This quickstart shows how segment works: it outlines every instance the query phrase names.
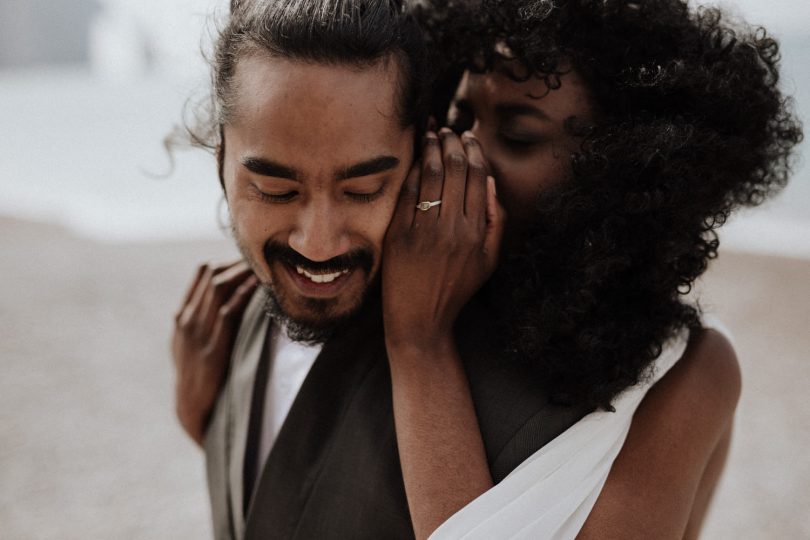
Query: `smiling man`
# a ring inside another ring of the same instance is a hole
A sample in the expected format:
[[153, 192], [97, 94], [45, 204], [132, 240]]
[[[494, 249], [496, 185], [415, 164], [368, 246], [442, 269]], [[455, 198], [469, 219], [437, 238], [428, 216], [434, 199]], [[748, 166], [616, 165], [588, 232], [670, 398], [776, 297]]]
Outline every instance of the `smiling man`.
[[[208, 127], [231, 217], [233, 234], [245, 261], [221, 267], [202, 266], [178, 315], [172, 350], [179, 372], [177, 412], [185, 428], [205, 449], [216, 538], [353, 537], [357, 538], [412, 537], [390, 412], [390, 385], [385, 363], [380, 314], [380, 280], [383, 242], [414, 158], [414, 143], [425, 124], [426, 53], [418, 25], [402, 2], [365, 0], [232, 2], [231, 17], [218, 39], [214, 67], [214, 114]], [[200, 419], [194, 411], [215, 401], [226, 367], [216, 359], [231, 356], [228, 378], [210, 418]], [[375, 471], [373, 479], [352, 473], [367, 467]], [[349, 443], [341, 452], [326, 450]], [[381, 516], [374, 506], [390, 509]]]
[[369, 60], [362, 66], [305, 62], [256, 50], [245, 52], [235, 68], [234, 87], [238, 89], [231, 118], [224, 128], [223, 182], [232, 218], [234, 235], [246, 260], [266, 287], [270, 312], [286, 325], [289, 336], [297, 341], [324, 342], [334, 326], [357, 311], [379, 273], [382, 243], [402, 184], [413, 158], [414, 119], [404, 119], [400, 82], [407, 70], [395, 54]]

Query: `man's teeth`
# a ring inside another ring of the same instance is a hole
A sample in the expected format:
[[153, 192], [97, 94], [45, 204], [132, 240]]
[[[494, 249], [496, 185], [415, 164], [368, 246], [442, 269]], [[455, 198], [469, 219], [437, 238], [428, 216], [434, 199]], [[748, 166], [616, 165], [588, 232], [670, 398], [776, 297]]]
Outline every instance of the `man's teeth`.
[[339, 277], [348, 273], [350, 269], [345, 269], [341, 271], [333, 273], [323, 274], [314, 274], [306, 270], [300, 266], [295, 266], [296, 270], [298, 274], [303, 275], [313, 282], [318, 283], [329, 283], [333, 281]]

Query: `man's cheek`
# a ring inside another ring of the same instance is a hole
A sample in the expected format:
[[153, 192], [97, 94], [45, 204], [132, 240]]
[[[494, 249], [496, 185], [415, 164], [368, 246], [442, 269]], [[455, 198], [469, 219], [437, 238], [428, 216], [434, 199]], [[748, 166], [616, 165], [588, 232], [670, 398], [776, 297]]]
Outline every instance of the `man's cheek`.
[[382, 220], [384, 221], [386, 229], [392, 220], [394, 216], [397, 209], [397, 205], [399, 198], [401, 187], [401, 183], [393, 189], [390, 197], [386, 199], [386, 203], [383, 211], [383, 215]]
[[259, 224], [252, 223], [251, 221], [238, 218], [243, 216], [235, 215], [232, 211], [231, 218], [231, 233], [241, 253], [262, 282], [268, 284], [271, 280], [271, 269], [268, 268], [263, 253], [264, 249], [264, 245], [267, 240], [267, 236], [263, 232], [264, 228]]
[[380, 211], [375, 218], [373, 222], [373, 230], [369, 231], [368, 236], [372, 241], [377, 257], [382, 250], [386, 233], [394, 216], [396, 208], [396, 201], [389, 201]]
[[270, 221], [271, 215], [257, 204], [252, 202], [238, 201], [231, 208], [231, 218], [232, 222], [238, 229], [244, 239], [252, 243], [259, 242], [264, 243], [270, 233], [272, 223]]

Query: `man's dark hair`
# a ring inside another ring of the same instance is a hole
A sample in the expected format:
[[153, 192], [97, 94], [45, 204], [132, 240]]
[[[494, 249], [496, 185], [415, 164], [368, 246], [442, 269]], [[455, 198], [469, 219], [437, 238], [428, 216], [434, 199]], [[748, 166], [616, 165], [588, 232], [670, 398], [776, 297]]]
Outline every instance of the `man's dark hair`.
[[509, 305], [505, 319], [516, 359], [533, 363], [551, 390], [568, 401], [606, 408], [617, 394], [641, 379], [668, 339], [683, 328], [700, 326], [700, 308], [685, 297], [719, 247], [716, 230], [736, 207], [757, 205], [785, 185], [791, 171], [791, 151], [802, 138], [801, 125], [792, 112], [792, 101], [779, 91], [779, 45], [765, 30], [732, 23], [719, 9], [692, 9], [682, 0], [434, 0], [423, 23], [435, 49], [447, 52], [450, 65], [481, 71], [512, 64], [523, 67], [509, 73], [514, 79], [543, 78], [551, 92], [565, 84], [564, 74], [573, 67], [586, 82], [597, 113], [591, 126], [572, 118], [567, 126], [584, 141], [571, 159], [571, 178], [557, 189], [543, 194], [537, 202], [535, 219], [525, 244], [498, 270], [507, 277], [501, 303]]
[[220, 179], [223, 154], [222, 125], [228, 121], [234, 102], [233, 80], [239, 60], [247, 54], [262, 54], [305, 62], [352, 66], [362, 68], [371, 66], [381, 61], [395, 60], [400, 73], [398, 110], [402, 127], [415, 126], [419, 134], [426, 123], [429, 81], [428, 64], [425, 45], [420, 27], [405, 0], [232, 0], [230, 17], [218, 34], [212, 60], [212, 90], [210, 103], [197, 116], [188, 132], [193, 144], [216, 150], [220, 158]]
[[216, 47], [213, 82], [216, 95], [226, 114], [232, 91], [231, 84], [237, 62], [245, 52], [262, 52], [273, 56], [313, 63], [344, 64], [363, 68], [392, 57], [399, 63], [401, 87], [400, 118], [404, 127], [420, 124], [427, 85], [425, 47], [420, 28], [408, 9], [407, 3], [400, 0], [232, 0], [230, 21], [220, 34]]

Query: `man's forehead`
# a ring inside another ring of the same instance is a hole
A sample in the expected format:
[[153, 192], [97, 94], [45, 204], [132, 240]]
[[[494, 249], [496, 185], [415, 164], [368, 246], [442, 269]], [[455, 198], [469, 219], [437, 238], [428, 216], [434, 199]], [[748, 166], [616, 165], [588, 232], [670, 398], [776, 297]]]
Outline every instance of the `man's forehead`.
[[300, 169], [307, 169], [310, 173], [333, 172], [364, 160], [383, 155], [403, 156], [403, 141], [412, 142], [412, 130], [402, 127], [398, 107], [398, 69], [395, 63], [382, 61], [370, 66], [328, 65], [253, 54], [241, 60], [236, 75], [236, 94], [235, 113], [226, 126], [226, 137], [237, 144], [240, 149], [238, 159], [249, 157], [267, 158]]
[[249, 119], [258, 112], [311, 114], [321, 112], [334, 116], [351, 109], [355, 114], [370, 113], [383, 118], [386, 124], [399, 122], [400, 72], [398, 61], [392, 56], [371, 64], [357, 65], [338, 63], [325, 63], [272, 56], [268, 54], [255, 53], [246, 56], [239, 61], [236, 68], [233, 101], [236, 117], [234, 121]]

